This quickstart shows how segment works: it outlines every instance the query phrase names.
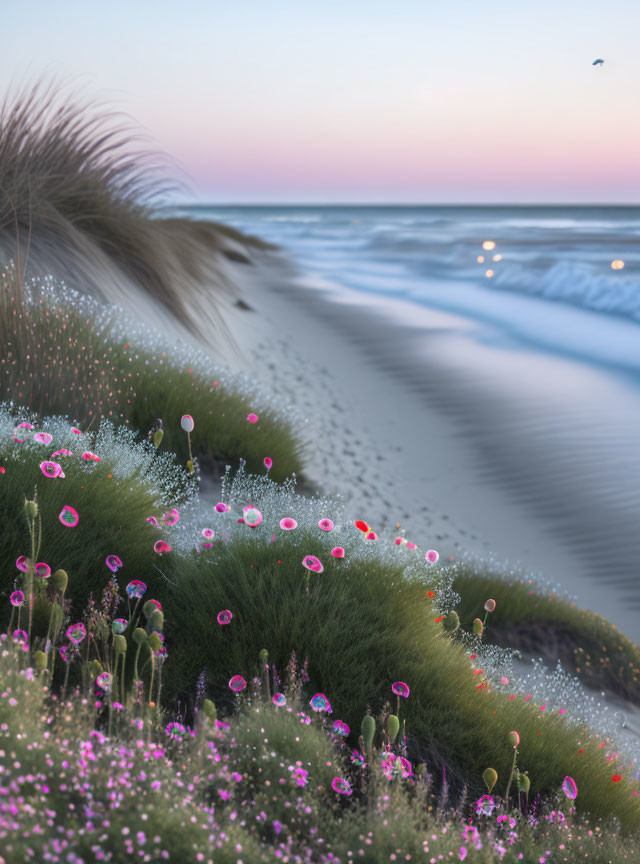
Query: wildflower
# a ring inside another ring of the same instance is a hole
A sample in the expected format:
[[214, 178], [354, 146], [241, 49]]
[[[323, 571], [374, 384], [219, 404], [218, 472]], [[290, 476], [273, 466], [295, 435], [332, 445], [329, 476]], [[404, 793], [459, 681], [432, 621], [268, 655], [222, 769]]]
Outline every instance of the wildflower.
[[91, 451], [86, 451], [82, 453], [82, 457], [83, 461], [90, 461], [98, 463], [101, 461], [101, 458], [96, 454]]
[[216, 504], [214, 508], [216, 512], [221, 513], [227, 512], [230, 508], [225, 504], [222, 502], [220, 502]]
[[77, 526], [79, 519], [79, 515], [76, 509], [69, 505], [65, 505], [62, 509], [58, 517], [60, 522], [67, 527], [73, 527]]
[[156, 553], [161, 554], [172, 551], [172, 547], [164, 541], [159, 540], [155, 543], [153, 548]]
[[572, 777], [566, 776], [562, 784], [562, 790], [566, 797], [572, 800], [576, 799], [578, 792], [577, 785]]
[[344, 558], [345, 554], [345, 551], [343, 547], [334, 547], [331, 551], [331, 555], [335, 558], [339, 559]]
[[392, 690], [394, 694], [400, 697], [407, 698], [410, 694], [410, 689], [408, 685], [401, 681], [397, 681], [392, 686]]
[[147, 590], [146, 584], [139, 580], [132, 580], [126, 587], [126, 592], [130, 599], [139, 599], [143, 597]]
[[231, 610], [221, 610], [217, 616], [217, 620], [218, 624], [223, 626], [229, 624], [231, 621], [233, 616]]
[[616, 783], [621, 781], [622, 779], [621, 775], [615, 774], [612, 778], [612, 782]]
[[169, 723], [165, 728], [165, 734], [174, 739], [180, 739], [186, 736], [187, 730], [183, 724], [174, 721]]
[[358, 750], [354, 749], [351, 754], [350, 759], [353, 764], [359, 767], [364, 767], [366, 764], [366, 759]]
[[24, 593], [19, 590], [15, 590], [10, 596], [10, 602], [12, 606], [17, 607], [21, 607], [24, 602]]
[[273, 463], [271, 458], [269, 457], [264, 457], [264, 458], [263, 462], [268, 472], [271, 468]]
[[153, 517], [147, 517], [146, 520], [147, 523], [155, 527], [159, 527], [159, 523], [157, 519], [157, 518]]
[[329, 532], [335, 528], [333, 521], [327, 518], [323, 518], [318, 522], [318, 526], [325, 532]]
[[65, 448], [62, 448], [55, 451], [51, 454], [51, 459], [55, 459], [61, 456], [69, 456], [73, 455], [71, 451]]
[[47, 445], [51, 443], [52, 439], [52, 435], [48, 433], [42, 432], [38, 432], [33, 435], [35, 441], [40, 444]]
[[387, 779], [392, 779], [399, 776], [405, 779], [411, 776], [412, 772], [412, 767], [410, 761], [403, 757], [397, 756], [391, 752], [385, 751], [380, 765], [383, 773]]
[[76, 428], [78, 427], [70, 427], [70, 430], [73, 434], [78, 435], [82, 434], [80, 429]]
[[379, 536], [375, 533], [377, 532], [370, 531], [365, 535], [365, 539], [370, 540], [375, 540], [379, 539]]
[[366, 534], [370, 532], [371, 530], [370, 526], [365, 521], [361, 520], [355, 520], [355, 527], [362, 532]]
[[509, 744], [515, 748], [519, 746], [520, 741], [520, 737], [517, 731], [510, 731], [507, 735], [508, 740]]
[[17, 569], [21, 571], [26, 573], [30, 564], [30, 560], [24, 556], [20, 556], [16, 561], [16, 565]]
[[26, 645], [28, 642], [28, 634], [24, 630], [20, 629], [13, 630], [12, 638], [14, 642], [24, 644]]
[[60, 656], [65, 663], [69, 663], [71, 659], [69, 655], [69, 646], [65, 645], [60, 647], [59, 652]]
[[106, 672], [102, 672], [97, 676], [96, 681], [97, 686], [101, 689], [107, 693], [110, 692], [112, 685], [113, 681], [113, 677], [110, 673]]
[[296, 786], [303, 787], [307, 785], [308, 771], [304, 770], [298, 762], [296, 767], [291, 766], [289, 769], [292, 773], [296, 781]]
[[258, 417], [255, 413], [251, 413], [247, 415], [247, 421], [253, 424], [257, 423], [259, 418]]
[[110, 555], [106, 557], [105, 562], [108, 569], [115, 573], [123, 566], [121, 559], [115, 555]]
[[352, 795], [352, 791], [351, 787], [349, 783], [346, 779], [339, 777], [335, 777], [332, 781], [331, 785], [333, 790], [338, 794], [348, 796]]
[[350, 733], [350, 727], [344, 722], [340, 720], [336, 720], [333, 724], [333, 732], [338, 735], [344, 736], [348, 736]]
[[496, 607], [496, 601], [492, 599], [488, 599], [485, 603], [484, 605], [484, 609], [488, 612], [490, 613], [494, 611]]
[[280, 528], [287, 531], [294, 530], [298, 524], [294, 518], [288, 517], [284, 517], [280, 522]]
[[496, 806], [494, 798], [490, 795], [487, 794], [480, 797], [475, 803], [476, 815], [484, 815], [491, 816]]
[[117, 618], [112, 621], [112, 631], [115, 635], [119, 635], [125, 632], [128, 625], [127, 619]]
[[314, 572], [318, 573], [322, 573], [324, 569], [319, 559], [316, 556], [308, 555], [302, 560], [302, 565], [307, 569]]
[[204, 528], [206, 529], [202, 529], [202, 536], [207, 540], [212, 540], [214, 536], [214, 534], [213, 530], [209, 528]]
[[322, 693], [317, 693], [311, 698], [309, 703], [313, 710], [318, 713], [321, 712], [332, 713], [332, 707], [327, 697]]
[[272, 698], [272, 702], [275, 706], [280, 707], [284, 707], [286, 704], [286, 698], [284, 694], [276, 691]]
[[35, 565], [34, 571], [36, 576], [40, 578], [45, 579], [49, 578], [51, 574], [51, 568], [46, 562], [40, 562]]
[[230, 679], [228, 684], [229, 688], [235, 692], [239, 692], [245, 689], [247, 685], [246, 681], [243, 677], [239, 675], [235, 675]]
[[435, 550], [428, 550], [425, 556], [425, 560], [430, 564], [436, 564], [439, 559], [439, 553]]
[[173, 526], [179, 522], [180, 516], [179, 512], [176, 507], [163, 514], [161, 518], [164, 523], [168, 526]]
[[194, 431], [194, 426], [195, 426], [193, 418], [191, 415], [186, 414], [181, 417], [180, 423], [181, 427], [185, 432], [190, 433]]
[[257, 527], [262, 523], [263, 519], [261, 511], [252, 506], [247, 506], [243, 508], [243, 521], [250, 527]]
[[52, 461], [44, 461], [40, 463], [40, 469], [45, 476], [49, 478], [56, 478], [64, 475], [61, 467], [59, 463]]
[[66, 634], [67, 637], [73, 644], [78, 645], [83, 641], [87, 634], [85, 626], [81, 621], [72, 625], [67, 629]]
[[25, 421], [23, 421], [15, 427], [16, 430], [21, 429], [25, 429], [32, 430], [36, 427], [34, 425]]

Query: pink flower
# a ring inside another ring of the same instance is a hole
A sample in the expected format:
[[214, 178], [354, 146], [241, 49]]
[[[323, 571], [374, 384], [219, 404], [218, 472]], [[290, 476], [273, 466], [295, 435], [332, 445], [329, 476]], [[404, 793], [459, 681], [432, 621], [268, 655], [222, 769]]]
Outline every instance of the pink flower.
[[51, 443], [52, 439], [52, 435], [48, 433], [42, 432], [38, 432], [33, 435], [35, 441], [40, 444], [47, 445]]
[[180, 518], [180, 514], [176, 507], [163, 514], [161, 518], [164, 523], [168, 526], [173, 526], [177, 524]]
[[40, 469], [45, 476], [49, 478], [56, 478], [61, 476], [64, 477], [63, 471], [61, 466], [57, 462], [51, 461], [44, 461], [39, 465]]
[[335, 558], [344, 558], [345, 554], [345, 551], [343, 547], [334, 547], [331, 551], [331, 555]]
[[79, 514], [71, 505], [65, 505], [62, 509], [58, 517], [60, 522], [66, 527], [73, 527], [77, 526], [79, 519]]
[[223, 626], [229, 624], [233, 617], [231, 610], [221, 610], [217, 616], [217, 620], [218, 624]]
[[281, 529], [289, 531], [297, 528], [297, 524], [296, 520], [290, 517], [285, 517], [279, 522]]
[[69, 456], [73, 455], [71, 451], [67, 449], [63, 448], [53, 452], [51, 458], [53, 459], [57, 458], [61, 456]]
[[435, 550], [428, 550], [425, 556], [425, 560], [430, 564], [436, 564], [439, 558], [439, 553]]
[[322, 573], [324, 568], [319, 559], [316, 556], [308, 555], [302, 560], [302, 565], [307, 569], [314, 572]]
[[228, 687], [235, 692], [240, 692], [246, 688], [247, 684], [246, 680], [240, 675], [235, 675], [230, 679]]
[[318, 523], [319, 528], [325, 532], [329, 532], [335, 528], [333, 521], [327, 518], [322, 518]]
[[106, 565], [112, 572], [116, 573], [123, 565], [121, 560], [118, 556], [114, 555], [108, 555], [105, 560]]
[[243, 521], [250, 527], [257, 527], [262, 523], [263, 519], [262, 513], [255, 506], [247, 506], [243, 508]]
[[172, 551], [172, 547], [167, 543], [163, 541], [159, 540], [154, 545], [154, 551], [159, 554], [167, 553]]
[[400, 696], [407, 699], [410, 694], [410, 688], [405, 682], [399, 681], [392, 684], [392, 690], [395, 695]]
[[269, 457], [264, 457], [263, 461], [265, 466], [268, 472], [271, 468], [273, 463], [271, 458]]
[[101, 461], [101, 458], [94, 453], [90, 451], [86, 451], [82, 453], [82, 457], [83, 461], [92, 461], [98, 463]]
[[214, 508], [218, 513], [222, 513], [227, 512], [230, 508], [225, 504], [221, 502], [220, 502], [216, 504]]
[[255, 413], [251, 413], [247, 415], [247, 421], [253, 424], [257, 423], [258, 421], [258, 417]]

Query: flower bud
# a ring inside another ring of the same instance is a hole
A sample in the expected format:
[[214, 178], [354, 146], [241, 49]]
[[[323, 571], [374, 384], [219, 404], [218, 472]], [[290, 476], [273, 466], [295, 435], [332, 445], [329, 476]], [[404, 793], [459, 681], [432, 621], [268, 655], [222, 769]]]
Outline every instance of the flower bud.
[[266, 666], [268, 663], [269, 657], [268, 652], [266, 649], [262, 649], [259, 653], [259, 659], [262, 666]]
[[40, 650], [36, 650], [33, 655], [33, 659], [34, 665], [37, 671], [43, 671], [47, 666], [47, 657], [45, 653]]
[[208, 720], [212, 723], [214, 723], [216, 719], [217, 715], [216, 707], [212, 700], [208, 699], [204, 699], [203, 706], [203, 712]]
[[59, 569], [54, 572], [51, 582], [61, 593], [65, 593], [68, 583], [68, 575], [65, 570]]
[[489, 793], [491, 793], [497, 781], [498, 777], [497, 772], [492, 768], [487, 768], [483, 773], [483, 779]]
[[472, 627], [473, 635], [481, 639], [483, 632], [484, 628], [483, 623], [480, 618], [476, 618], [473, 622]]
[[25, 499], [25, 512], [28, 517], [34, 519], [38, 514], [38, 503], [34, 500], [29, 500]]
[[517, 731], [511, 731], [507, 733], [507, 738], [508, 742], [512, 747], [517, 748], [520, 742], [520, 737]]
[[156, 608], [151, 615], [148, 626], [150, 631], [155, 631], [162, 632], [164, 624], [164, 615], [162, 611]]
[[520, 792], [523, 792], [528, 795], [530, 788], [530, 779], [526, 773], [517, 772], [516, 782], [517, 788]]
[[366, 715], [363, 719], [361, 725], [361, 732], [367, 754], [371, 751], [373, 745], [373, 741], [376, 729], [376, 723], [374, 718], [370, 715]]
[[113, 644], [116, 655], [124, 654], [127, 650], [127, 642], [126, 638], [122, 635], [119, 634], [114, 636]]
[[153, 652], [157, 652], [161, 650], [162, 646], [162, 642], [159, 636], [155, 631], [152, 634], [148, 636], [147, 641], [149, 646]]
[[137, 645], [141, 645], [147, 643], [147, 635], [144, 629], [140, 627], [136, 627], [132, 635], [132, 639]]
[[193, 474], [194, 472], [194, 467], [193, 462], [192, 460], [188, 460], [186, 464], [189, 473]]
[[387, 722], [387, 732], [389, 737], [392, 742], [395, 741], [399, 731], [400, 726], [399, 719], [396, 715], [389, 715]]
[[163, 429], [157, 429], [153, 436], [153, 442], [156, 449], [160, 447], [164, 434]]

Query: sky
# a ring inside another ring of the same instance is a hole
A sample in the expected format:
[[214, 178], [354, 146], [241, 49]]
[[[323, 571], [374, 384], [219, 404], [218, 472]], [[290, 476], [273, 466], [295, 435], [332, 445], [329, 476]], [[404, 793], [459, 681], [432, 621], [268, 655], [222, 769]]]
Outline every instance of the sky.
[[[5, 38], [0, 59], [0, 84], [4, 92], [41, 78], [58, 80], [87, 97], [106, 100], [132, 117], [157, 148], [169, 154], [188, 187], [177, 196], [180, 200], [218, 203], [523, 203], [538, 202], [637, 203], [640, 199], [640, 4], [635, 0], [554, 0], [450, 0], [438, 3], [427, 0], [322, 0], [154, 0], [81, 0], [26, 0], [4, 6], [2, 17]], [[606, 60], [603, 69], [590, 65], [598, 56]]]

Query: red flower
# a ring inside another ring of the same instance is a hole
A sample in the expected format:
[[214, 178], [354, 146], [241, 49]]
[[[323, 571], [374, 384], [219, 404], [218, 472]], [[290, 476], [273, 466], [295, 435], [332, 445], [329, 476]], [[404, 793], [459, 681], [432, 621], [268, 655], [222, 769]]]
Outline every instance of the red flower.
[[621, 775], [613, 775], [612, 780], [614, 783], [621, 781], [622, 778]]
[[427, 591], [427, 597], [432, 598], [435, 596], [435, 592], [433, 591]]

